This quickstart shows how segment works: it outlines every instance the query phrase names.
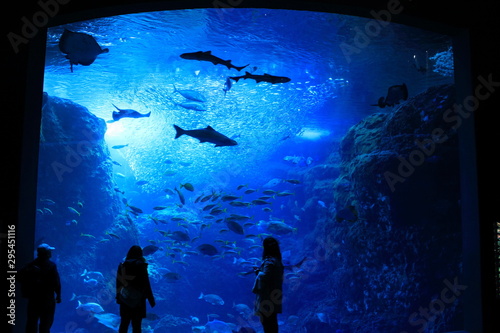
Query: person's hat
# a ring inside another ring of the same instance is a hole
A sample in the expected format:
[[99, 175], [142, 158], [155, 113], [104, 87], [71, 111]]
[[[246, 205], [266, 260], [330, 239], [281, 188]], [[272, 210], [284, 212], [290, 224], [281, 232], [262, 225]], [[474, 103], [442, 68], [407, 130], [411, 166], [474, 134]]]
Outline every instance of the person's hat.
[[49, 244], [43, 243], [39, 245], [37, 249], [40, 250], [50, 251], [55, 250], [55, 248], [48, 245]]

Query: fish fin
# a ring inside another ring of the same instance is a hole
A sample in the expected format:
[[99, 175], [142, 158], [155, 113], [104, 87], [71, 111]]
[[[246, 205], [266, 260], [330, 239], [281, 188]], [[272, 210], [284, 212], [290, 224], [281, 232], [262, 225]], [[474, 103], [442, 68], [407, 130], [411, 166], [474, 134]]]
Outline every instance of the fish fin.
[[245, 70], [245, 75], [252, 75], [250, 72], [246, 71]]
[[113, 106], [119, 111], [121, 111], [117, 106], [112, 103]]
[[236, 69], [239, 71], [240, 71], [250, 65], [248, 63], [247, 65], [239, 67], [235, 66], [233, 67]]
[[203, 54], [211, 55], [211, 51], [203, 51], [205, 52], [202, 51]]
[[206, 128], [208, 130], [215, 131], [209, 124]]
[[176, 131], [176, 134], [174, 139], [176, 139], [186, 133], [185, 132], [182, 128], [181, 128], [178, 126], [174, 124], [175, 125], [173, 125]]
[[236, 82], [238, 82], [239, 79], [243, 77], [228, 77], [231, 79], [235, 81]]
[[143, 115], [143, 117], [150, 117], [151, 111], [148, 113]]

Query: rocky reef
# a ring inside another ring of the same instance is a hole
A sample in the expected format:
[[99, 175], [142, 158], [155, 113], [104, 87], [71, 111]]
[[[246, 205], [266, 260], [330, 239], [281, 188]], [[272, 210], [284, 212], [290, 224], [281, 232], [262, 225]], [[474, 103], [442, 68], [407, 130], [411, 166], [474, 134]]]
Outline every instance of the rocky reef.
[[[112, 176], [112, 165], [104, 138], [106, 127], [104, 120], [93, 115], [88, 109], [69, 100], [55, 97], [44, 94], [40, 140], [38, 181], [37, 224], [36, 229], [37, 243], [46, 242], [56, 247], [57, 261], [64, 289], [68, 292], [91, 293], [85, 288], [102, 288], [111, 290], [115, 272], [109, 268], [109, 262], [119, 262], [123, 258], [131, 244], [137, 244], [137, 230], [132, 220], [123, 213], [123, 206], [117, 194]], [[102, 272], [103, 278], [91, 279], [81, 274], [85, 270]]]
[[[294, 290], [294, 296], [300, 303], [291, 302], [290, 307], [299, 309], [300, 326], [308, 331], [374, 332], [397, 333], [402, 331], [441, 332], [460, 328], [461, 300], [456, 296], [452, 303], [440, 299], [442, 290], [461, 277], [461, 232], [458, 146], [456, 132], [443, 114], [453, 106], [455, 95], [453, 85], [443, 85], [428, 89], [398, 106], [390, 113], [375, 113], [360, 122], [348, 131], [326, 164], [309, 169], [303, 173], [304, 184], [303, 195], [310, 199], [304, 208], [314, 228], [306, 237], [304, 255], [314, 253], [317, 264]], [[325, 210], [317, 210], [319, 200], [324, 204]], [[321, 276], [328, 276], [322, 281], [316, 281]], [[351, 218], [345, 216], [347, 208]]]

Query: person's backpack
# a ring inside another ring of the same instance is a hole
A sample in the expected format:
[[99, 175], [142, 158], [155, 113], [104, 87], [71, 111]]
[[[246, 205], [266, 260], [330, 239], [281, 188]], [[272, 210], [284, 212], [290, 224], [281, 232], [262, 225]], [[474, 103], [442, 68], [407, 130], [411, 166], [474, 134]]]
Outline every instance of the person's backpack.
[[21, 295], [25, 298], [29, 298], [35, 296], [41, 289], [43, 282], [42, 269], [32, 262], [23, 267], [17, 274], [17, 279], [20, 283], [21, 287]]
[[132, 308], [133, 308], [137, 307], [140, 303], [143, 297], [143, 293], [130, 285], [126, 287], [122, 287], [119, 293], [119, 298], [121, 302]]

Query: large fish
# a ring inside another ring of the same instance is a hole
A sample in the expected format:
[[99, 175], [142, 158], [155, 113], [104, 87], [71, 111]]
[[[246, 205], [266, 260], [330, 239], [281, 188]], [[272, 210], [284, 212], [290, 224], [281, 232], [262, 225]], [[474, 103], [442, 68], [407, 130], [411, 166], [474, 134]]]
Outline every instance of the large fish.
[[198, 139], [200, 143], [209, 142], [215, 144], [215, 147], [228, 146], [232, 146], [237, 145], [237, 142], [214, 130], [211, 126], [207, 126], [206, 128], [202, 129], [189, 130], [185, 130], [176, 125], [173, 125], [176, 131], [175, 139], [176, 139], [185, 134], [194, 138]]
[[212, 55], [211, 51], [196, 51], [198, 52], [184, 53], [179, 56], [184, 59], [191, 60], [205, 61], [213, 63], [215, 65], [221, 64], [226, 66], [229, 69], [233, 68], [239, 71], [243, 69], [248, 66], [248, 64], [244, 66], [238, 67], [240, 66], [234, 66], [231, 62], [231, 60], [224, 60], [216, 56]]
[[379, 106], [380, 108], [384, 108], [387, 106], [393, 107], [395, 104], [399, 104], [401, 100], [407, 100], [408, 98], [408, 91], [407, 87], [405, 83], [401, 84], [403, 85], [395, 85], [388, 88], [388, 92], [386, 97], [384, 100], [384, 96], [380, 97], [377, 104], [372, 104], [372, 106]]
[[85, 33], [69, 31], [70, 30], [65, 29], [59, 40], [59, 48], [62, 53], [66, 54], [66, 58], [70, 61], [70, 68], [73, 73], [73, 65], [79, 65], [87, 66], [91, 65], [100, 54], [109, 52], [109, 49], [105, 48], [101, 48], [93, 36]]
[[200, 93], [194, 90], [181, 90], [177, 89], [175, 85], [173, 85], [174, 89], [174, 93], [176, 92], [183, 96], [185, 98], [192, 101], [199, 102], [203, 103], [206, 102], [206, 98]]
[[112, 116], [113, 120], [116, 121], [121, 120], [119, 119], [127, 117], [130, 118], [134, 118], [149, 117], [151, 113], [151, 112], [144, 114], [142, 114], [137, 111], [130, 109], [119, 109], [116, 105], [112, 105], [119, 111], [113, 111]]
[[266, 74], [261, 75], [249, 73], [250, 72], [245, 72], [245, 75], [241, 76], [233, 77], [229, 77], [236, 82], [240, 79], [254, 79], [257, 83], [264, 82], [268, 82], [273, 84], [280, 83], [285, 83], [291, 81], [291, 79], [287, 77], [277, 76]]

